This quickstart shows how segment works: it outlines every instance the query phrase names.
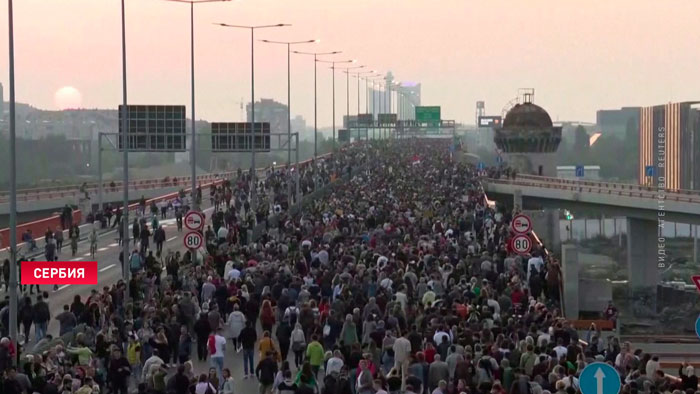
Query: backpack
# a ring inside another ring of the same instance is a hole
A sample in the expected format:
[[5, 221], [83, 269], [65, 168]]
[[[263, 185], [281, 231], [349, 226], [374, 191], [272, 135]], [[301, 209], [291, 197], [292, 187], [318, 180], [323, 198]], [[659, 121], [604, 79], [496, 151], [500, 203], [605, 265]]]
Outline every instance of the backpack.
[[133, 254], [130, 259], [130, 267], [132, 271], [137, 271], [141, 269], [141, 257], [137, 254]]
[[298, 317], [298, 308], [294, 306], [290, 306], [289, 309], [289, 323], [291, 327], [295, 327], [293, 326], [297, 323]]

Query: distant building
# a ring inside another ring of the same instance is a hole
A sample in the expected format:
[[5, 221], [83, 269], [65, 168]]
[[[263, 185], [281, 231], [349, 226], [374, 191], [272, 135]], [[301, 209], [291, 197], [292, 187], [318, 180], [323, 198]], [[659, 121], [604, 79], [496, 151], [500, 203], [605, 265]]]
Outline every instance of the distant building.
[[400, 92], [401, 98], [399, 102], [401, 106], [400, 113], [402, 114], [401, 119], [414, 119], [415, 112], [414, 108], [421, 105], [421, 83], [413, 82], [401, 82], [398, 86], [394, 85], [391, 94], [387, 93], [384, 88], [388, 82], [392, 82], [394, 77], [392, 73], [388, 72], [381, 84], [382, 88], [379, 88], [376, 81], [373, 86], [371, 80], [369, 83], [368, 94], [369, 112], [373, 114], [376, 120], [376, 114], [383, 113], [396, 113], [396, 108], [391, 109], [395, 104], [396, 91]]
[[[287, 106], [272, 99], [262, 99], [255, 103], [255, 122], [270, 122], [270, 133], [280, 133], [287, 132], [288, 124], [288, 113]], [[252, 119], [251, 105], [249, 102], [246, 107], [247, 119], [249, 123]]]
[[700, 106], [700, 102], [681, 102], [645, 107], [640, 109], [638, 179], [640, 184], [652, 186], [657, 186], [661, 183], [665, 184], [665, 189], [676, 190], [681, 189], [700, 190]]
[[510, 167], [515, 168], [520, 173], [553, 177], [557, 175], [556, 162], [556, 153], [562, 138], [562, 126], [554, 126], [548, 113], [543, 109], [530, 101], [531, 96], [526, 95], [522, 103], [517, 104], [508, 111], [503, 121], [502, 126], [494, 128], [494, 142], [499, 150], [505, 155], [507, 163]]
[[2, 83], [0, 83], [0, 118], [1, 120], [4, 116], [4, 89]]
[[612, 135], [621, 139], [625, 139], [628, 123], [632, 122], [634, 129], [638, 128], [640, 116], [640, 107], [622, 107], [621, 109], [609, 110], [598, 110], [596, 113], [596, 124], [600, 132], [605, 136]]

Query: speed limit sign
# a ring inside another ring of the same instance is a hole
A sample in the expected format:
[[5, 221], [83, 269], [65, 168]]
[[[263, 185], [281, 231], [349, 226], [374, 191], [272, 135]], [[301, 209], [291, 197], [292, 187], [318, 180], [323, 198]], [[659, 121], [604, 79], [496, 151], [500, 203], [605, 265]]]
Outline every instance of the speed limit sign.
[[198, 232], [193, 231], [188, 233], [184, 236], [183, 242], [186, 248], [191, 249], [199, 249], [203, 244], [203, 239], [202, 235]]
[[525, 234], [529, 233], [532, 229], [532, 223], [531, 219], [527, 216], [523, 214], [517, 214], [512, 220], [512, 228], [515, 233], [520, 234]]
[[526, 254], [530, 252], [532, 247], [532, 242], [529, 236], [521, 234], [512, 238], [511, 242], [511, 246], [512, 250], [519, 254]]

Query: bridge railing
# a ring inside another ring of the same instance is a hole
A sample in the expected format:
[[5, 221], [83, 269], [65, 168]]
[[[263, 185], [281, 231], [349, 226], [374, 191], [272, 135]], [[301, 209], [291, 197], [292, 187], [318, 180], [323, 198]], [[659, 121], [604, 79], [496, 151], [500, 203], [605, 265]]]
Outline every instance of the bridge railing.
[[[577, 192], [582, 192], [602, 194], [613, 196], [620, 196], [640, 198], [658, 199], [659, 195], [659, 190], [652, 188], [623, 188], [605, 187], [605, 183], [596, 183], [589, 185], [565, 182], [552, 182], [548, 180], [557, 178], [542, 179], [542, 177], [526, 178], [518, 176], [516, 180], [510, 179], [505, 179], [487, 178], [489, 183], [509, 184], [514, 185], [544, 188], [559, 190], [567, 190]], [[664, 200], [671, 201], [694, 203], [700, 203], [700, 195], [692, 194], [678, 193], [674, 191], [668, 191], [664, 193]]]
[[[516, 179], [538, 180], [556, 183], [587, 186], [597, 186], [607, 188], [625, 190], [635, 190], [657, 192], [660, 190], [656, 187], [633, 184], [620, 183], [614, 182], [600, 181], [584, 180], [550, 177], [540, 176], [525, 174], [518, 174]], [[670, 190], [670, 189], [665, 192], [669, 193], [700, 196], [700, 191], [695, 190], [677, 189]]]

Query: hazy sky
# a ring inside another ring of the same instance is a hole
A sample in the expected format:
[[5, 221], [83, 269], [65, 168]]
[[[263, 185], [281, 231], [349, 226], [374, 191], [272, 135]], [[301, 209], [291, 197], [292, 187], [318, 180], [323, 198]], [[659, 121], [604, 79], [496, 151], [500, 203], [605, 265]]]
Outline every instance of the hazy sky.
[[[216, 27], [212, 22], [239, 24], [292, 23], [292, 27], [260, 31], [257, 38], [285, 40], [322, 39], [321, 43], [298, 49], [323, 51], [342, 50], [341, 58], [357, 58], [359, 63], [384, 72], [390, 69], [398, 80], [423, 83], [423, 104], [443, 106], [443, 118], [473, 123], [475, 100], [485, 100], [488, 114], [497, 114], [522, 86], [536, 88], [535, 101], [547, 109], [554, 119], [594, 121], [596, 109], [635, 105], [652, 105], [674, 100], [700, 99], [700, 1], [618, 0], [537, 0], [531, 1], [471, 0], [242, 0], [225, 3], [202, 4], [195, 8], [197, 117], [213, 121], [238, 121], [240, 100], [250, 100], [250, 37], [248, 31]], [[83, 107], [115, 108], [121, 101], [120, 0], [14, 0], [17, 100], [45, 109], [55, 109], [54, 93], [63, 86], [74, 86], [83, 94]], [[186, 104], [189, 117], [190, 76], [189, 6], [160, 0], [127, 0], [128, 89], [130, 103]], [[256, 43], [256, 97], [274, 98], [286, 103], [286, 52], [283, 46]], [[304, 115], [309, 125], [313, 124], [313, 59], [292, 55], [292, 113]], [[331, 71], [319, 64], [319, 125], [331, 124]], [[6, 1], [2, 1], [0, 52], [0, 76], [7, 100], [7, 22]], [[338, 120], [345, 111], [345, 79], [341, 73], [336, 79]], [[356, 106], [356, 85], [351, 84], [351, 114]]]

